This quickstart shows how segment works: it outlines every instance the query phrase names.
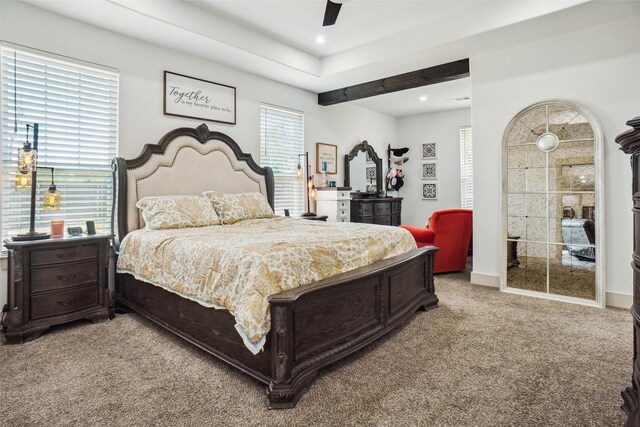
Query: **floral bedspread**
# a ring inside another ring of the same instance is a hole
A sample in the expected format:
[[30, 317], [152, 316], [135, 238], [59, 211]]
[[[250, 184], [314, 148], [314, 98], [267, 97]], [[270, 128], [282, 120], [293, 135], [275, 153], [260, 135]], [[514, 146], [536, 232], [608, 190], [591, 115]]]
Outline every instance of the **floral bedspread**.
[[342, 273], [416, 249], [416, 244], [410, 233], [398, 227], [351, 223], [330, 223], [283, 217], [278, 218], [245, 220], [231, 225], [215, 225], [206, 227], [149, 231], [137, 230], [128, 234], [122, 241], [117, 266], [118, 273], [129, 273], [140, 280], [156, 285], [206, 306], [227, 309], [236, 319], [236, 328], [242, 337], [246, 346], [255, 354], [261, 350], [270, 327], [270, 309], [267, 299], [270, 295]]

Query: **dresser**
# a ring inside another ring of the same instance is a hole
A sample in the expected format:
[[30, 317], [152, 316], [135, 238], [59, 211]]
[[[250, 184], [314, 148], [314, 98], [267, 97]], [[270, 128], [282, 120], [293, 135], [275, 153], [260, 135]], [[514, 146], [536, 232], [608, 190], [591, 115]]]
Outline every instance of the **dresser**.
[[349, 222], [351, 217], [350, 214], [350, 187], [325, 187], [316, 189], [316, 216], [327, 216], [327, 222]]
[[633, 367], [631, 383], [622, 393], [623, 401], [622, 408], [628, 417], [625, 427], [640, 426], [640, 403], [639, 398], [640, 380], [640, 263], [640, 146], [640, 116], [626, 122], [633, 128], [617, 137], [616, 142], [620, 145], [620, 149], [631, 156], [633, 213], [634, 223], [634, 244], [632, 258], [633, 280], [633, 304], [631, 310], [634, 335]]
[[5, 336], [8, 344], [16, 344], [26, 342], [37, 338], [51, 326], [80, 319], [87, 319], [94, 322], [108, 319], [112, 315], [108, 285], [108, 273], [110, 242], [111, 236], [106, 235], [15, 242], [7, 240], [4, 244], [8, 251], [9, 258], [8, 277], [8, 300], [7, 311], [3, 321]]
[[401, 224], [401, 210], [402, 198], [392, 197], [386, 198], [378, 198], [352, 199], [350, 203], [351, 207], [351, 222], [368, 223], [383, 225], [390, 225], [397, 226]]

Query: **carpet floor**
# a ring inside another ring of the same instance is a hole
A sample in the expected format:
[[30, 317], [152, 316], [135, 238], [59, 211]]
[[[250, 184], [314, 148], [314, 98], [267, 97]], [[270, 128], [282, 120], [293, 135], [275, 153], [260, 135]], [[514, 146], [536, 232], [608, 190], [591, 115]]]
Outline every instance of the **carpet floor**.
[[436, 276], [436, 291], [440, 299], [439, 309], [419, 313], [398, 330], [373, 345], [323, 370], [294, 410], [267, 411], [265, 404], [265, 386], [135, 314], [118, 315], [113, 321], [98, 324], [78, 323], [55, 328], [33, 342], [14, 346], [0, 345], [0, 425], [11, 426], [372, 426], [622, 426], [624, 418], [620, 393], [630, 382], [632, 360], [632, 323], [628, 310], [592, 308], [501, 293], [496, 290], [468, 284], [468, 273]]

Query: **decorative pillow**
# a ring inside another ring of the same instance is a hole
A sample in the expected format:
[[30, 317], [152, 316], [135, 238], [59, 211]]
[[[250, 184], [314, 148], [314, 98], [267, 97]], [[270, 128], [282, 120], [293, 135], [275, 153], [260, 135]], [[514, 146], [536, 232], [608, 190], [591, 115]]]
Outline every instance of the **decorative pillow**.
[[260, 192], [240, 193], [222, 193], [212, 191], [203, 193], [211, 201], [223, 224], [232, 224], [247, 219], [270, 218], [276, 217], [274, 213], [265, 197]]
[[184, 196], [168, 196], [146, 197], [137, 202], [136, 207], [142, 210], [142, 216], [145, 222], [145, 229], [152, 230], [198, 227], [220, 224], [222, 224], [212, 205], [206, 197], [182, 195]]

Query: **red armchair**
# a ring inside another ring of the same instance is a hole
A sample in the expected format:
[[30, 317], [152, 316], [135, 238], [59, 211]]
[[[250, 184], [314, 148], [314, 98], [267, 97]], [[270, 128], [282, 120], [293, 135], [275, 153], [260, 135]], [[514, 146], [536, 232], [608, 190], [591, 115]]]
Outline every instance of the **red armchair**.
[[439, 249], [435, 256], [435, 263], [434, 272], [439, 273], [465, 270], [467, 255], [472, 237], [472, 210], [462, 209], [449, 209], [434, 212], [431, 217], [427, 228], [404, 225], [399, 226], [410, 232], [416, 241], [418, 247], [429, 246], [437, 246]]

